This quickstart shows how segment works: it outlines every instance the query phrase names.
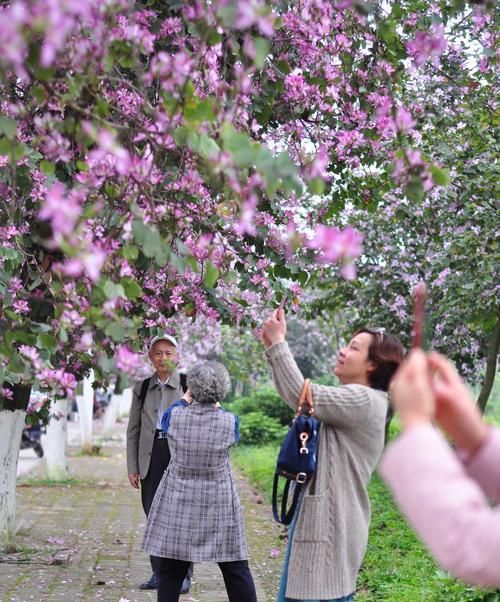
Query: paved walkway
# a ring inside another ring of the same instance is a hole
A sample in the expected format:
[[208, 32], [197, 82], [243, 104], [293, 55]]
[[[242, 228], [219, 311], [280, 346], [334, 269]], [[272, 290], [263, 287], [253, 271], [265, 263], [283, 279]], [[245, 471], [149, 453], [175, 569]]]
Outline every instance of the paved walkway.
[[[119, 425], [117, 435], [102, 448], [102, 456], [79, 456], [77, 448], [70, 448], [70, 467], [72, 482], [55, 486], [43, 480], [43, 461], [19, 480], [17, 502], [19, 527], [11, 549], [0, 557], [0, 602], [44, 602], [67, 601], [144, 602], [156, 599], [156, 593], [139, 591], [136, 585], [149, 576], [149, 563], [140, 546], [145, 521], [138, 492], [131, 489], [126, 478], [124, 440], [124, 425]], [[245, 481], [240, 479], [240, 491], [244, 507], [246, 528], [259, 602], [271, 602], [276, 592], [281, 558], [270, 558], [278, 549], [282, 557], [283, 542], [279, 539], [279, 530], [271, 521], [268, 508], [258, 504], [258, 498]], [[196, 564], [191, 594], [180, 597], [181, 602], [223, 602], [227, 600], [222, 577], [216, 564]]]

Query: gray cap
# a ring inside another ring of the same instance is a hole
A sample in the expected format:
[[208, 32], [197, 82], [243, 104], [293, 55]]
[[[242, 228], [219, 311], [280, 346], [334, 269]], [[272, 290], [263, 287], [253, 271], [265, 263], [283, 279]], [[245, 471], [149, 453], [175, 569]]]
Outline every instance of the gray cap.
[[159, 341], [164, 340], [169, 342], [178, 349], [178, 344], [176, 339], [172, 336], [167, 334], [162, 334], [154, 337], [151, 341], [149, 345], [149, 351], [151, 351], [155, 343]]

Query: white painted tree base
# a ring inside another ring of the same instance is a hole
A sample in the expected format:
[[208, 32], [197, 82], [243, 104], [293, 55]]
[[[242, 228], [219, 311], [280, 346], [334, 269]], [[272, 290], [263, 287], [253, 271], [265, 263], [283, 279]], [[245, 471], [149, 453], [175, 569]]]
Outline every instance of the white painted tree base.
[[90, 376], [84, 379], [83, 384], [83, 395], [77, 395], [76, 399], [77, 403], [81, 436], [81, 440], [82, 450], [88, 453], [92, 453], [93, 417], [93, 406], [94, 390], [92, 386], [94, 379], [93, 371]]
[[128, 388], [123, 390], [122, 397], [120, 404], [119, 412], [118, 417], [120, 418], [125, 416], [129, 416], [132, 403], [133, 392], [133, 388]]
[[68, 399], [58, 399], [52, 404], [51, 409], [53, 414], [61, 413], [63, 416], [57, 421], [53, 416], [47, 426], [47, 435], [45, 449], [45, 456], [48, 476], [50, 480], [61, 481], [67, 479], [69, 475], [66, 452], [67, 440], [67, 423]]
[[15, 496], [16, 488], [16, 479], [18, 459], [21, 441], [22, 432], [25, 420], [26, 412], [19, 410], [14, 411], [0, 410], [0, 539], [9, 539], [15, 530], [15, 520], [16, 500]]
[[122, 399], [122, 394], [113, 394], [105, 412], [104, 419], [102, 434], [103, 437], [110, 437], [115, 427]]

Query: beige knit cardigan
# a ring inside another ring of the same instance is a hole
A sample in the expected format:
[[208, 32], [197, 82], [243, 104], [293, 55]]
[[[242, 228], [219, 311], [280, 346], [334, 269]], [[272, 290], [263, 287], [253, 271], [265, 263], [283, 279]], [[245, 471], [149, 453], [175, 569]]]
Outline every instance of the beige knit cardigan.
[[[311, 388], [316, 416], [321, 422], [319, 440], [317, 470], [314, 478], [306, 488], [293, 537], [287, 581], [286, 596], [293, 599], [306, 600], [329, 600], [349, 595], [356, 590], [356, 579], [366, 551], [370, 518], [370, 508], [367, 485], [383, 449], [385, 419], [387, 408], [387, 393], [357, 384], [334, 387], [313, 384]], [[304, 381], [286, 341], [271, 346], [266, 353], [271, 366], [278, 393], [289, 406], [295, 409]]]

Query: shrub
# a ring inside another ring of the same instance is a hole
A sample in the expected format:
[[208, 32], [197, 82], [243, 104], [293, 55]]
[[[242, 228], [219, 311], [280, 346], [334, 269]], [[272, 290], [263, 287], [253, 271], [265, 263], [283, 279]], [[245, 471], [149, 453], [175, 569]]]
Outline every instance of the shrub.
[[241, 415], [239, 428], [240, 436], [240, 443], [250, 445], [260, 445], [281, 440], [287, 432], [287, 428], [280, 424], [279, 420], [268, 416], [260, 411], [256, 411]]
[[288, 425], [293, 418], [294, 414], [293, 410], [287, 406], [285, 402], [281, 399], [273, 385], [267, 385], [254, 390], [250, 396], [235, 398], [227, 407], [229, 411], [241, 417], [249, 413], [260, 412], [266, 417], [276, 419], [282, 425]]

